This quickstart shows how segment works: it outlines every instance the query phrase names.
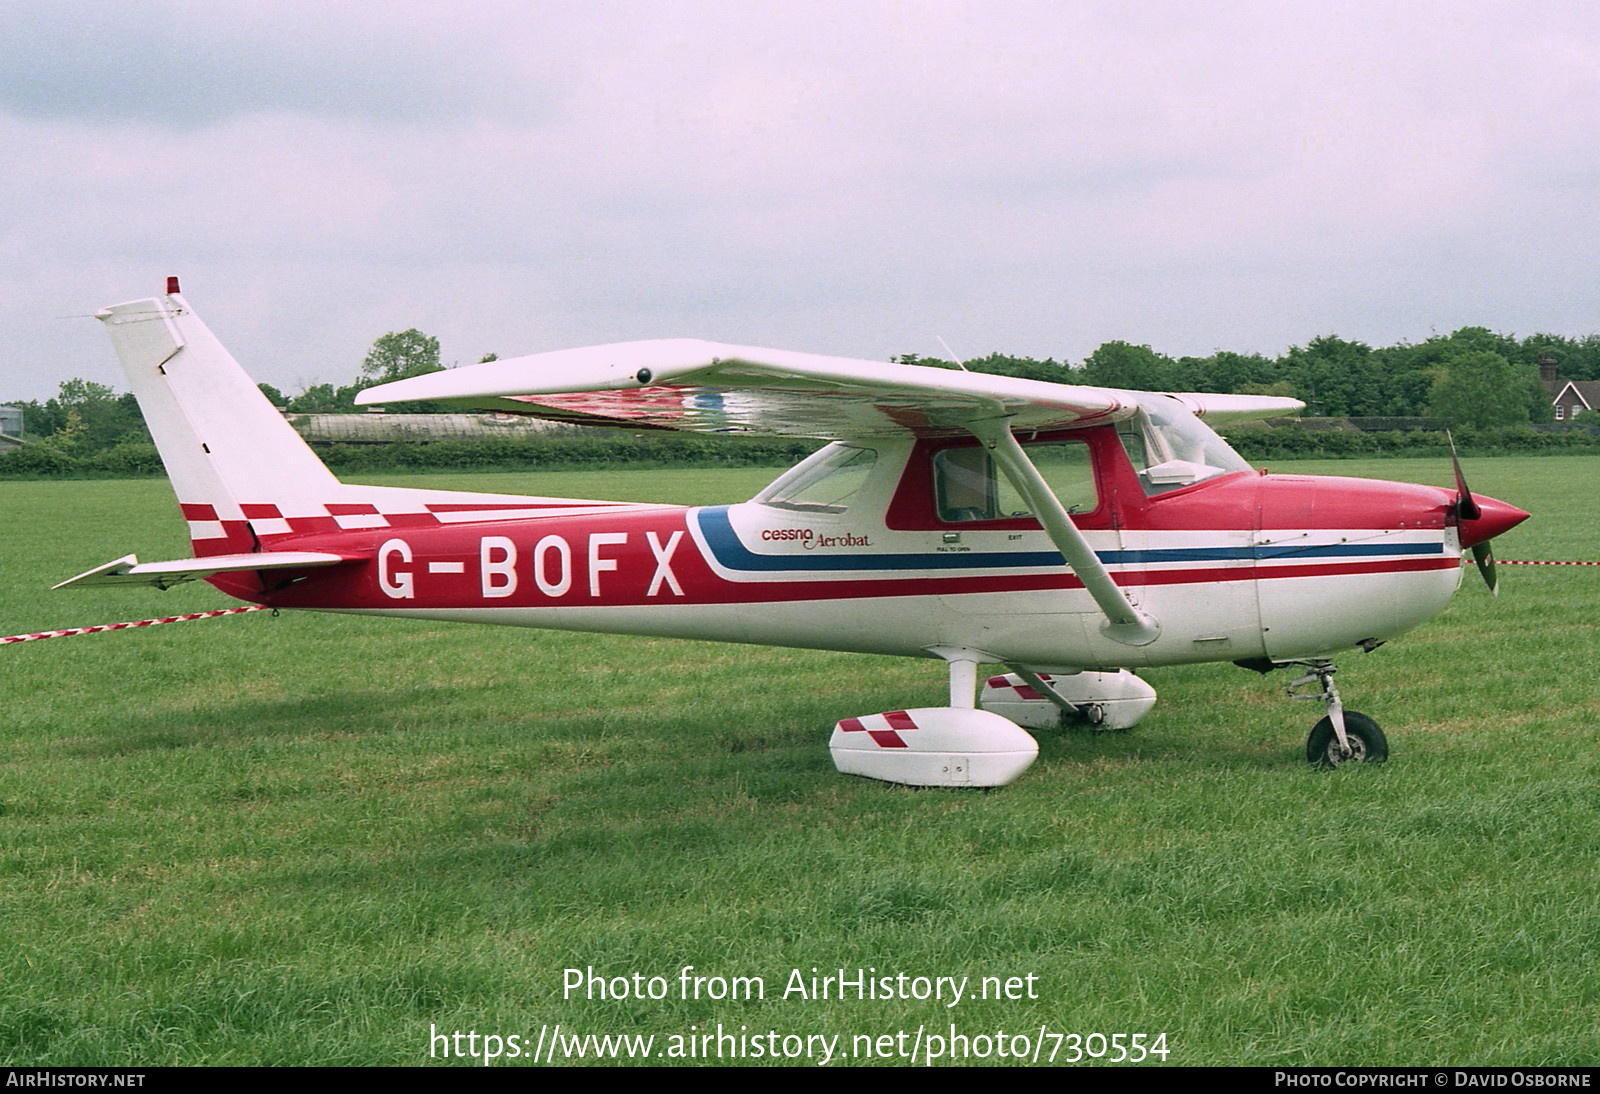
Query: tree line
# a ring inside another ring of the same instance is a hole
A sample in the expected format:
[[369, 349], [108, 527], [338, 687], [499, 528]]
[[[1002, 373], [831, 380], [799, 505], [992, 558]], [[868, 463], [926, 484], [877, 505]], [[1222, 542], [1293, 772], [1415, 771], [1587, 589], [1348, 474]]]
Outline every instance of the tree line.
[[[1204, 357], [1171, 357], [1146, 346], [1116, 340], [1098, 347], [1080, 366], [996, 354], [963, 363], [969, 369], [1042, 380], [1141, 390], [1268, 394], [1302, 399], [1309, 417], [1434, 417], [1456, 426], [1483, 429], [1549, 421], [1553, 411], [1540, 379], [1540, 361], [1554, 362], [1562, 379], [1600, 380], [1600, 334], [1574, 338], [1539, 334], [1520, 339], [1469, 326], [1422, 342], [1375, 348], [1334, 335], [1320, 336], [1275, 358], [1220, 350]], [[901, 362], [955, 367], [952, 363], [906, 355]]]
[[[1046, 381], [1131, 389], [1279, 395], [1301, 399], [1312, 417], [1435, 417], [1459, 428], [1486, 430], [1549, 421], [1552, 408], [1538, 377], [1540, 361], [1554, 361], [1563, 379], [1600, 380], [1600, 334], [1576, 338], [1539, 334], [1520, 339], [1469, 326], [1422, 342], [1375, 348], [1333, 335], [1319, 336], [1276, 357], [1219, 350], [1205, 357], [1171, 357], [1147, 346], [1117, 340], [1102, 345], [1079, 364], [995, 354], [957, 363], [907, 354], [894, 359], [901, 363], [966, 369]], [[10, 404], [23, 408], [28, 436], [70, 462], [127, 445], [148, 445], [149, 437], [133, 396], [101, 384], [75, 379], [63, 382], [54, 398]], [[370, 386], [442, 369], [437, 339], [413, 329], [387, 333], [374, 342], [351, 385], [317, 384], [289, 397], [269, 384], [259, 385], [268, 398], [291, 413], [355, 413], [355, 394]], [[399, 409], [420, 413], [443, 408], [415, 402]]]

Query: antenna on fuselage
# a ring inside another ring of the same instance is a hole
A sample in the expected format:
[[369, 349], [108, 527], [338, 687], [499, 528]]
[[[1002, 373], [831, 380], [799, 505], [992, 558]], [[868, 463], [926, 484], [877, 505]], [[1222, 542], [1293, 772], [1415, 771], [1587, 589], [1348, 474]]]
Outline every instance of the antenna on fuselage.
[[966, 368], [963, 360], [952, 350], [941, 336], [936, 335], [936, 338], [944, 349], [947, 354], [949, 354], [954, 363], [963, 371], [971, 371]]

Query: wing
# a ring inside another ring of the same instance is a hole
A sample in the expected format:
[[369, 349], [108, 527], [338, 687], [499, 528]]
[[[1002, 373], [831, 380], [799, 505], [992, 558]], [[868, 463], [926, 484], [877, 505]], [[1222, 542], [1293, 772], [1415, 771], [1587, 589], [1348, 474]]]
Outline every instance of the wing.
[[[1112, 389], [683, 339], [630, 342], [537, 354], [433, 373], [372, 388], [356, 397], [359, 404], [428, 400], [581, 424], [841, 439], [905, 433], [926, 436], [963, 434], [972, 420], [1004, 416], [1019, 431], [1074, 428], [1131, 416], [1142, 393]], [[1185, 393], [1175, 396], [1197, 415], [1220, 421], [1277, 416], [1304, 409], [1298, 400], [1256, 396]]]
[[961, 434], [973, 418], [1010, 417], [1016, 430], [1071, 428], [1120, 419], [1135, 412], [1134, 393], [950, 370], [679, 339], [623, 343], [524, 356], [429, 374], [372, 388], [356, 397], [363, 405], [406, 400], [428, 400], [584, 424], [841, 439], [905, 433], [930, 436]]

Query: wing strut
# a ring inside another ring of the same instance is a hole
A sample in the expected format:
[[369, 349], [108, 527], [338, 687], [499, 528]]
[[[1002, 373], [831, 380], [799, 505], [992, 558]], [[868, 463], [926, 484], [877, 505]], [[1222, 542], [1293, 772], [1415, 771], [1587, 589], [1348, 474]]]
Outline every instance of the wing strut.
[[1120, 589], [1011, 432], [1009, 418], [1001, 417], [966, 422], [966, 426], [986, 447], [1015, 487], [1029, 503], [1035, 516], [1107, 619], [1100, 629], [1110, 639], [1129, 646], [1145, 646], [1160, 636], [1160, 624], [1151, 616], [1135, 608]]

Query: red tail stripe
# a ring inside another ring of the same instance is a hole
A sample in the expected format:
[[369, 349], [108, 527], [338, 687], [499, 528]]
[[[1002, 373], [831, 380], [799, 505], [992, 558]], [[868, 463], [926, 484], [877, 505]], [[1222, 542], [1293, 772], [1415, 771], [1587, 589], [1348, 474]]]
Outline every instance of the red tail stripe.
[[512, 496], [502, 500], [468, 503], [427, 503], [425, 507], [431, 513], [548, 509], [596, 508], [629, 505], [634, 503], [606, 501], [588, 502], [573, 500], [558, 500], [546, 502], [520, 501]]

